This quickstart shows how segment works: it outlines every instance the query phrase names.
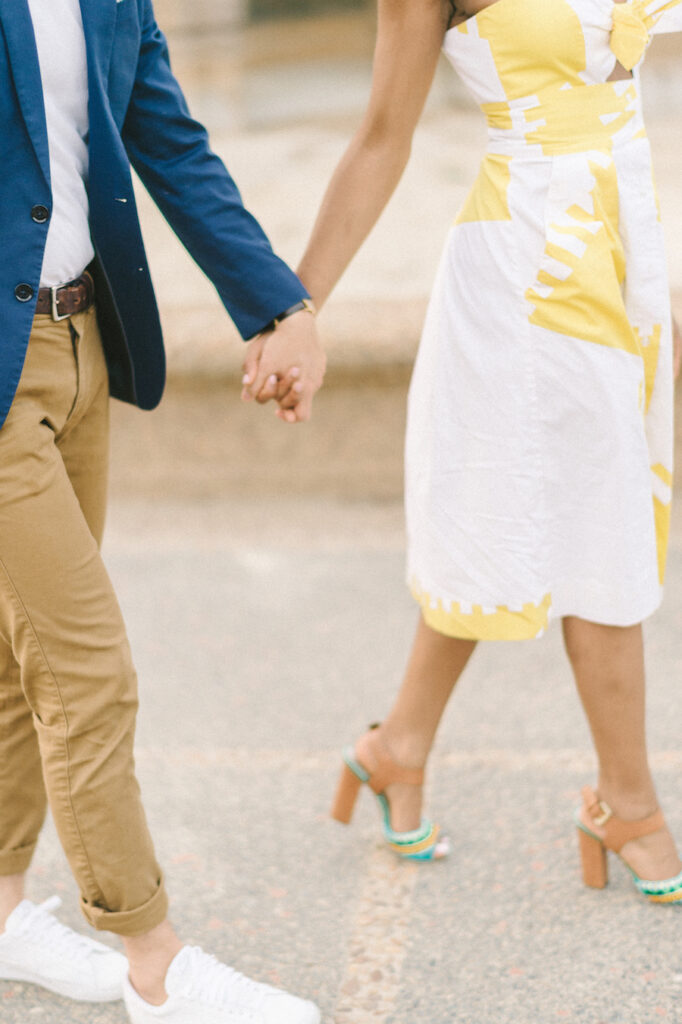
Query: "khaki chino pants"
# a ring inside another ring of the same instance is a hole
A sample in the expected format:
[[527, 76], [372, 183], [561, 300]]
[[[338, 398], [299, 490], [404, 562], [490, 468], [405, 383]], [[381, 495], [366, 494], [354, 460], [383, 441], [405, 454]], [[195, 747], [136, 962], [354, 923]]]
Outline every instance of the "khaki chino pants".
[[108, 449], [109, 380], [93, 308], [58, 323], [43, 315], [35, 319], [19, 388], [0, 436], [0, 876], [24, 872], [29, 866], [49, 801], [60, 839], [81, 892], [83, 914], [94, 927], [132, 936], [151, 929], [166, 917], [167, 900], [145, 819], [134, 771], [133, 743], [137, 701], [137, 684], [121, 613], [99, 552], [105, 514]]

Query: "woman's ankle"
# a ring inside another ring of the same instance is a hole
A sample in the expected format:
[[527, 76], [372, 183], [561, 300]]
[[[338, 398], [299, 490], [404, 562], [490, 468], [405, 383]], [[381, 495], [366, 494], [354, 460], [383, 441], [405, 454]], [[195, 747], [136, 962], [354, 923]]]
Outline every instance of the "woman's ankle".
[[409, 729], [400, 724], [395, 724], [389, 719], [380, 725], [379, 730], [382, 742], [391, 758], [402, 767], [419, 770], [425, 767], [432, 747], [433, 738], [430, 734], [425, 735], [413, 729]]
[[611, 810], [615, 816], [625, 821], [635, 821], [650, 817], [658, 808], [658, 801], [655, 789], [652, 782], [646, 782], [636, 785], [625, 786], [617, 781], [600, 776], [597, 790], [600, 798]]

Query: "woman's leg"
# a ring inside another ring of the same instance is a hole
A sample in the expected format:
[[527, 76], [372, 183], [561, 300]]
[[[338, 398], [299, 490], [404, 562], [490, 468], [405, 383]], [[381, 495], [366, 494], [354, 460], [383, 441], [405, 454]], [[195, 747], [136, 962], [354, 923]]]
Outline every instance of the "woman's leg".
[[[389, 752], [396, 762], [406, 767], [419, 768], [425, 766], [442, 715], [454, 687], [476, 645], [474, 641], [448, 637], [436, 632], [426, 625], [420, 615], [416, 634], [403, 682], [392, 709], [380, 727], [383, 740]], [[421, 820], [422, 790], [410, 785], [396, 784], [387, 787], [386, 793], [391, 807], [391, 825], [397, 831], [405, 831], [417, 828]]]
[[[640, 625], [625, 628], [600, 625], [572, 617], [563, 619], [564, 642], [574, 673], [578, 690], [590, 727], [599, 762], [598, 793], [618, 817], [628, 820], [641, 819], [653, 813], [658, 803], [648, 761], [645, 726], [645, 674], [642, 630]], [[625, 844], [621, 852], [624, 859], [639, 876], [651, 880], [665, 879], [676, 875], [681, 867], [673, 839], [666, 829]]]

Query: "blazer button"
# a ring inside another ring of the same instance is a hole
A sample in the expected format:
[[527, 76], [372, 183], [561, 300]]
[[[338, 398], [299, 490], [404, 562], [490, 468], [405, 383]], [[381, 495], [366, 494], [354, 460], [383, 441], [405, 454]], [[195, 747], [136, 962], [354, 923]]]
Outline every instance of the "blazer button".
[[16, 286], [14, 292], [16, 299], [22, 302], [30, 301], [34, 295], [34, 290], [30, 285], [23, 283]]
[[50, 216], [50, 212], [47, 207], [41, 204], [38, 204], [33, 207], [31, 211], [31, 216], [34, 222], [42, 224], [48, 221]]

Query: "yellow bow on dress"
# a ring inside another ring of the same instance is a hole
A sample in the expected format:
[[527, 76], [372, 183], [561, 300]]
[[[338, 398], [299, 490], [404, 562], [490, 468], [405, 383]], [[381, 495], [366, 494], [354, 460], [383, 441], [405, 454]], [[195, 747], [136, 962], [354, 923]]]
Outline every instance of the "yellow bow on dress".
[[641, 0], [628, 0], [628, 2], [613, 2], [613, 25], [610, 42], [611, 49], [620, 63], [626, 70], [631, 71], [644, 55], [650, 39], [648, 23], [651, 19], [647, 15], [645, 2]]

